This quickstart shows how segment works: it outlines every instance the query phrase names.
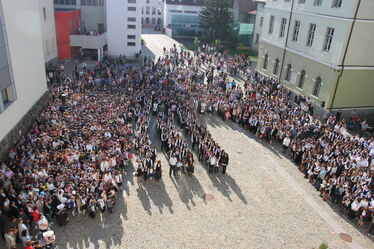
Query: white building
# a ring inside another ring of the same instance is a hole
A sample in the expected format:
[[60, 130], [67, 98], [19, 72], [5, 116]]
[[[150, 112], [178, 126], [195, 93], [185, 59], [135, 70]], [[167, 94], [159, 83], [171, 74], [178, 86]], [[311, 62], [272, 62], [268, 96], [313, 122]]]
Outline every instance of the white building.
[[107, 12], [106, 14], [107, 20], [107, 31], [108, 51], [108, 55], [113, 57], [117, 57], [121, 55], [125, 55], [127, 57], [134, 57], [136, 53], [141, 50], [141, 4], [140, 0], [111, 0], [107, 2], [106, 8]]
[[273, 1], [267, 0], [265, 7], [264, 19], [259, 47], [259, 58], [257, 66], [258, 70], [280, 80], [286, 86], [296, 95], [300, 94], [309, 97], [311, 101], [316, 102], [316, 108], [349, 110], [351, 108], [361, 109], [363, 113], [369, 110], [374, 110], [374, 99], [372, 95], [374, 88], [372, 81], [374, 74], [374, 51], [372, 47], [372, 40], [374, 36], [374, 0], [309, 0], [291, 0]]
[[256, 0], [256, 18], [255, 22], [254, 33], [252, 43], [252, 49], [257, 50], [258, 50], [258, 46], [262, 32], [263, 23], [264, 21], [265, 5], [267, 0]]
[[149, 27], [160, 26], [160, 28], [163, 24], [164, 3], [164, 0], [142, 0], [142, 10], [141, 8], [142, 20], [141, 18], [142, 27]]
[[57, 58], [56, 30], [53, 1], [47, 0], [39, 0], [39, 7], [41, 23], [43, 42], [44, 59], [45, 63], [54, 63]]
[[197, 36], [198, 32], [199, 32], [198, 15], [203, 5], [203, 0], [165, 0], [164, 7], [164, 27], [166, 30], [166, 34], [170, 36]]
[[38, 0], [10, 0], [8, 1], [0, 1], [0, 88], [1, 92], [0, 99], [0, 141], [2, 141], [7, 135], [19, 122], [24, 116], [38, 101], [47, 90], [45, 71], [44, 64], [45, 60], [43, 48], [43, 39], [39, 5]]

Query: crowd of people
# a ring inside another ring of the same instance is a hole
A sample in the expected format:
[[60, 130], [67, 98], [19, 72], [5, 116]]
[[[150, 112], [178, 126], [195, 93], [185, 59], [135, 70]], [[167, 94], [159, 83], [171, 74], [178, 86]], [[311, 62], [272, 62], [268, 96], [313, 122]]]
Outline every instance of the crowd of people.
[[[94, 70], [76, 70], [73, 79], [57, 85], [50, 91], [48, 106], [35, 121], [29, 131], [9, 153], [8, 159], [1, 163], [0, 186], [1, 234], [5, 239], [9, 248], [14, 248], [16, 241], [20, 241], [29, 247], [31, 231], [45, 232], [53, 221], [62, 226], [68, 223], [70, 218], [80, 214], [94, 218], [99, 213], [112, 212], [122, 184], [122, 175], [131, 159], [135, 156], [137, 182], [159, 180], [163, 177], [161, 161], [157, 157], [157, 150], [150, 138], [149, 132], [153, 114], [162, 151], [167, 153], [170, 177], [185, 173], [192, 175], [194, 171], [194, 151], [198, 156], [198, 160], [204, 162], [210, 173], [225, 173], [230, 157], [213, 138], [198, 114], [209, 113], [242, 126], [264, 141], [281, 143], [285, 154], [290, 156], [324, 199], [340, 204], [346, 209], [349, 218], [356, 219], [359, 226], [370, 221], [369, 233], [374, 234], [374, 202], [373, 191], [374, 139], [349, 135], [346, 131], [347, 121], [328, 113], [323, 121], [314, 117], [312, 105], [304, 100], [295, 105], [289, 101], [289, 91], [275, 80], [251, 71], [248, 59], [244, 56], [231, 57], [213, 47], [204, 45], [194, 52], [177, 50], [176, 45], [157, 60], [145, 60], [143, 69], [122, 66], [107, 60], [98, 63]], [[229, 80], [229, 76], [236, 76], [240, 74], [246, 78], [243, 86], [237, 86], [235, 80]]]
[[[290, 91], [275, 80], [258, 73], [248, 74], [249, 69], [238, 65], [242, 75], [246, 75], [246, 80], [243, 88], [230, 83], [226, 78], [225, 74], [229, 74], [224, 58], [226, 56], [208, 47], [201, 48], [200, 58], [208, 69], [217, 70], [215, 84], [199, 85], [199, 90], [195, 92], [196, 100], [204, 104], [209, 112], [221, 116], [223, 120], [230, 120], [239, 124], [250, 131], [260, 139], [272, 143], [277, 140], [283, 147], [283, 152], [291, 157], [305, 176], [321, 194], [322, 198], [338, 204], [346, 211], [348, 218], [357, 221], [357, 226], [361, 227], [365, 222], [369, 224], [369, 234], [374, 235], [374, 198], [373, 194], [374, 158], [374, 138], [349, 134], [349, 121], [335, 116], [328, 112], [323, 120], [319, 120], [313, 113], [313, 104], [301, 96], [296, 104], [289, 101]], [[213, 60], [205, 64], [203, 57], [207, 54], [213, 54]], [[223, 65], [227, 69], [222, 69]]]

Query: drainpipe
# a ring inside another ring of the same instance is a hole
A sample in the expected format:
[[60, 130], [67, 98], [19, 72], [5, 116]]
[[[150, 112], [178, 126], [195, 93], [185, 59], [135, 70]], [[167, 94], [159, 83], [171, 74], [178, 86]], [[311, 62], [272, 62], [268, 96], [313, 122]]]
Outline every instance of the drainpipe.
[[288, 23], [286, 38], [285, 45], [283, 51], [282, 61], [280, 67], [281, 65], [281, 68], [279, 76], [279, 82], [281, 82], [282, 77], [282, 73], [284, 69], [284, 63], [286, 51], [287, 46], [288, 42], [289, 34], [290, 33], [291, 21], [293, 13], [294, 6], [295, 0], [292, 0], [290, 12]]
[[346, 45], [343, 57], [341, 66], [341, 70], [336, 83], [335, 86], [331, 102], [329, 106], [329, 109], [332, 109], [333, 105], [336, 95], [339, 83], [340, 83], [340, 80], [344, 71], [345, 61], [348, 49], [350, 43], [353, 30], [356, 20], [358, 12], [361, 2], [361, 0], [359, 0], [357, 5], [356, 8], [353, 20], [348, 38], [347, 45]]

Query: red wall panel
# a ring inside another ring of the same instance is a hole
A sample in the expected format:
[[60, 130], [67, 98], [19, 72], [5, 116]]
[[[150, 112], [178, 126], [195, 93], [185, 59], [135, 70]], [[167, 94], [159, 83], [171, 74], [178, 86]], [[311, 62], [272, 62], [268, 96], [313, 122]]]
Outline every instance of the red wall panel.
[[56, 36], [58, 52], [58, 59], [71, 59], [72, 55], [71, 53], [70, 40], [70, 34], [78, 32], [79, 23], [80, 17], [80, 10], [71, 10], [67, 11], [55, 11], [56, 32]]

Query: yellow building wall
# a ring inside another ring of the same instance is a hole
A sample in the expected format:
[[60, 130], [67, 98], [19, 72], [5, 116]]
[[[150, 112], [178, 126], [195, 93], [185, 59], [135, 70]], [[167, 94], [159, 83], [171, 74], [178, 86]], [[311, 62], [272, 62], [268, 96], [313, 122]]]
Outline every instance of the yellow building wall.
[[341, 79], [340, 79], [333, 106], [334, 109], [345, 108], [374, 107], [374, 69], [372, 70], [344, 70]]

